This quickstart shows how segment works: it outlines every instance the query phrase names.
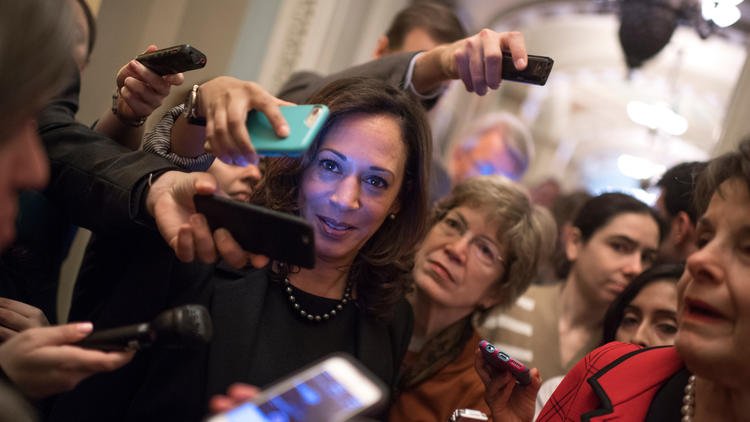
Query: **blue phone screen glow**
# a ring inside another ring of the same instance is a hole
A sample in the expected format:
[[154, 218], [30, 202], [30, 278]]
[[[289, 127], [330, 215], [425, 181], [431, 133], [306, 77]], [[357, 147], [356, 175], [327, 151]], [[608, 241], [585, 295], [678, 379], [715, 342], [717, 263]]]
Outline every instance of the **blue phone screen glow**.
[[362, 406], [361, 402], [342, 386], [327, 372], [323, 372], [296, 385], [292, 388], [259, 404], [246, 403], [226, 413], [227, 420], [231, 422], [327, 422], [338, 419], [337, 415], [351, 414]]

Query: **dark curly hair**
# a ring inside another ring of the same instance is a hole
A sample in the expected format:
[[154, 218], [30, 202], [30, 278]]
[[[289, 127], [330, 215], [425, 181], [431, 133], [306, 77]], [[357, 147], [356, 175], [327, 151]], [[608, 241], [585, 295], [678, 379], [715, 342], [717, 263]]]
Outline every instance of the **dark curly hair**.
[[[267, 160], [264, 175], [250, 201], [277, 210], [299, 214], [299, 188], [304, 171], [314, 160], [322, 143], [331, 129], [351, 116], [360, 115], [388, 115], [397, 118], [407, 153], [404, 179], [398, 197], [400, 209], [395, 218], [386, 220], [360, 250], [349, 270], [349, 278], [356, 287], [358, 305], [369, 315], [387, 319], [395, 303], [401, 299], [409, 289], [411, 281], [409, 275], [415, 247], [424, 235], [427, 217], [427, 191], [431, 154], [431, 135], [428, 122], [423, 108], [405, 92], [380, 80], [364, 78], [346, 78], [330, 83], [310, 98], [309, 102], [328, 105], [330, 112], [329, 118], [311, 146], [302, 158], [275, 158]], [[282, 265], [280, 272], [290, 271]]]

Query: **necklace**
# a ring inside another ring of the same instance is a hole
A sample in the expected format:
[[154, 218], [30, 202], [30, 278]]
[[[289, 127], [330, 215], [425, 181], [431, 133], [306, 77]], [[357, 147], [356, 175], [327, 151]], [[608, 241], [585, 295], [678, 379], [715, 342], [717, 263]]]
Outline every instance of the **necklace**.
[[294, 310], [298, 312], [300, 316], [309, 321], [320, 322], [329, 320], [334, 317], [343, 310], [343, 308], [351, 299], [351, 289], [352, 285], [351, 281], [348, 281], [342, 297], [339, 301], [330, 311], [326, 312], [321, 315], [312, 313], [305, 310], [301, 307], [293, 293], [293, 288], [287, 276], [284, 279], [284, 288], [289, 302], [292, 306]]
[[688, 382], [684, 389], [683, 404], [681, 408], [682, 422], [692, 422], [694, 414], [695, 400], [695, 375], [691, 375], [688, 380]]

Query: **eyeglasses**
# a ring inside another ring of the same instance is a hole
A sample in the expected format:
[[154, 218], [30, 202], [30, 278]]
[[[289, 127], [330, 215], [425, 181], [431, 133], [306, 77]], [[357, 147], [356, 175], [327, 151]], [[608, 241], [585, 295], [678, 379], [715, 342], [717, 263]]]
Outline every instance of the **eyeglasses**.
[[490, 267], [494, 267], [499, 263], [503, 264], [504, 260], [497, 245], [485, 236], [473, 234], [469, 229], [463, 219], [457, 215], [448, 213], [438, 224], [444, 235], [454, 240], [462, 238], [468, 233], [472, 234], [468, 244], [470, 253], [477, 261], [486, 266]]

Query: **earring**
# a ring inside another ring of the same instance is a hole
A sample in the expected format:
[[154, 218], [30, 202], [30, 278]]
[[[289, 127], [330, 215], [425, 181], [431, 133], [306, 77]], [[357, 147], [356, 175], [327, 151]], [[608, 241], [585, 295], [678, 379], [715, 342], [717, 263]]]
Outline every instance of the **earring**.
[[395, 220], [396, 216], [396, 214], [395, 213], [391, 213], [389, 216], [390, 221], [391, 220]]

